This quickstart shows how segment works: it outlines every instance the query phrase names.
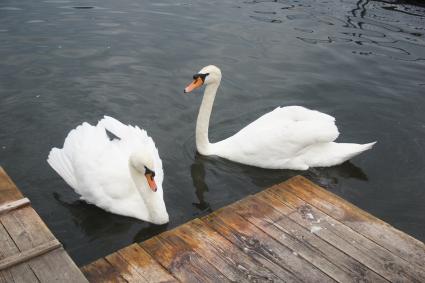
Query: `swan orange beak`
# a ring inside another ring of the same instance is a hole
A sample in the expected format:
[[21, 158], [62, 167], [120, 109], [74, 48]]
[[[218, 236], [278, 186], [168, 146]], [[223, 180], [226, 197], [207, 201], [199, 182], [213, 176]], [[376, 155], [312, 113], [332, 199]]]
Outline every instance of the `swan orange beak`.
[[204, 82], [202, 79], [202, 78], [199, 77], [195, 79], [184, 89], [184, 93], [188, 93], [202, 86]]
[[152, 174], [145, 174], [145, 176], [147, 180], [149, 186], [152, 191], [155, 192], [157, 191], [157, 186], [155, 182], [154, 177], [153, 178]]

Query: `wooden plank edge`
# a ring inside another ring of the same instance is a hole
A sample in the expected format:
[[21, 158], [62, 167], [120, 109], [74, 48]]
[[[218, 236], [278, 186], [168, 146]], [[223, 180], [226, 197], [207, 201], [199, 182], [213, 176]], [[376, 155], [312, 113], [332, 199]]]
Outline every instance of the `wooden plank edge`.
[[0, 261], [0, 271], [13, 266], [20, 264], [20, 263], [28, 261], [36, 257], [47, 253], [58, 248], [62, 247], [62, 244], [57, 240], [55, 239], [40, 245], [33, 248], [14, 255], [6, 258]]
[[30, 204], [30, 200], [26, 197], [18, 200], [8, 202], [0, 205], [0, 216], [12, 210], [17, 209]]
[[[0, 183], [5, 182], [7, 183], [6, 187], [8, 186], [9, 188], [5, 190], [6, 194], [9, 198], [8, 197], [7, 201], [11, 201], [20, 199], [24, 197], [22, 193], [17, 187], [16, 185], [10, 177], [3, 168], [4, 167], [0, 166]], [[0, 195], [0, 204], [4, 203], [5, 201]], [[4, 191], [4, 187], [0, 187], [0, 192]]]

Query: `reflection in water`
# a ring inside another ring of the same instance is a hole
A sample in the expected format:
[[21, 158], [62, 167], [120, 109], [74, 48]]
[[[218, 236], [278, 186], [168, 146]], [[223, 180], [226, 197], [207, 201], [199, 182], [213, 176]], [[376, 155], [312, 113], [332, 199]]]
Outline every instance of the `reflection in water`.
[[206, 158], [196, 153], [194, 162], [191, 166], [191, 174], [193, 185], [196, 189], [195, 193], [197, 198], [199, 202], [197, 203], [193, 203], [194, 206], [202, 212], [210, 212], [212, 211], [209, 203], [205, 201], [204, 193], [209, 191], [207, 185], [205, 181], [205, 172], [204, 161], [202, 160]]
[[[205, 168], [219, 171], [218, 179], [228, 180], [230, 174], [235, 179], [244, 176], [251, 180], [250, 181], [258, 189], [250, 193], [255, 193], [269, 187], [284, 181], [296, 175], [302, 175], [325, 188], [335, 191], [341, 180], [354, 179], [361, 181], [368, 181], [368, 178], [361, 168], [348, 161], [340, 165], [326, 168], [311, 168], [306, 171], [282, 170], [274, 170], [259, 168], [233, 162], [217, 157], [207, 157], [196, 153], [194, 162], [191, 166], [191, 174], [196, 196], [199, 203], [192, 203], [196, 208], [200, 210], [200, 214], [205, 214], [213, 211], [205, 194], [209, 189], [205, 180], [206, 172]], [[218, 194], [222, 194], [217, 187], [214, 193], [217, 195], [211, 195], [212, 203]]]
[[332, 167], [326, 168], [311, 168], [305, 176], [313, 180], [320, 185], [324, 187], [329, 188], [335, 186], [339, 183], [339, 179], [343, 178], [344, 179], [356, 179], [362, 181], [368, 181], [368, 177], [362, 170], [362, 169], [356, 166], [349, 161], [347, 161], [340, 165]]
[[366, 13], [366, 6], [369, 2], [369, 0], [358, 0], [356, 4], [357, 7], [351, 11], [351, 14], [355, 17], [357, 17], [364, 18], [364, 17]]
[[149, 238], [162, 232], [166, 231], [169, 224], [168, 223], [161, 225], [156, 225], [151, 223], [147, 223], [148, 225], [147, 227], [143, 227], [135, 236], [134, 235], [133, 242], [139, 243]]
[[94, 240], [106, 234], [110, 236], [116, 234], [128, 233], [134, 224], [137, 224], [143, 227], [134, 236], [134, 242], [140, 242], [150, 237], [166, 230], [167, 230], [168, 224], [161, 225], [157, 225], [128, 217], [122, 216], [107, 212], [105, 210], [81, 200], [77, 200], [71, 203], [64, 202], [58, 193], [54, 192], [53, 195], [60, 205], [67, 209], [70, 213], [72, 215], [75, 226], [79, 227], [88, 238]]
[[53, 195], [60, 205], [67, 209], [70, 213], [72, 215], [74, 224], [81, 229], [84, 234], [91, 239], [95, 239], [105, 234], [119, 234], [129, 230], [133, 222], [131, 218], [121, 216], [107, 212], [91, 204], [89, 204], [84, 201], [79, 200], [69, 203], [62, 201], [58, 193], [54, 192]]

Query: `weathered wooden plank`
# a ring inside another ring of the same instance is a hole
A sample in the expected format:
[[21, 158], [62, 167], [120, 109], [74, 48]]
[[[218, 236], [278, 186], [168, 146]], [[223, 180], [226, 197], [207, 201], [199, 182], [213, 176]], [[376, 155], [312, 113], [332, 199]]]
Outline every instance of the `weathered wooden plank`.
[[3, 225], [11, 236], [18, 247], [22, 251], [27, 250], [55, 239], [53, 235], [49, 230], [45, 224], [39, 217], [32, 207], [25, 207], [18, 210], [11, 211], [7, 214], [0, 216], [0, 220], [3, 224]]
[[[0, 272], [0, 282], [39, 282], [37, 278], [33, 272], [30, 268], [27, 263], [23, 263], [7, 269]], [[0, 242], [1, 246], [0, 251], [0, 259], [4, 259], [15, 254], [19, 253], [19, 250], [1, 223], [0, 224]]]
[[254, 281], [261, 282], [284, 282], [278, 276], [244, 253], [230, 242], [221, 236], [215, 231], [208, 227], [205, 223], [198, 219], [196, 219], [179, 227], [173, 232], [193, 247], [195, 251], [205, 258], [232, 281], [239, 282], [250, 282]]
[[30, 202], [28, 198], [23, 198], [21, 199], [4, 203], [1, 205], [0, 206], [0, 215], [3, 214], [4, 214], [10, 211], [27, 205], [31, 203]]
[[61, 243], [55, 239], [53, 240], [45, 243], [25, 251], [21, 252], [0, 260], [0, 271], [12, 266], [17, 265], [21, 263], [29, 260], [33, 258], [51, 251], [60, 247], [62, 247]]
[[280, 258], [275, 258], [275, 254], [270, 252], [268, 248], [263, 246], [257, 239], [251, 239], [251, 237], [244, 234], [244, 230], [240, 233], [239, 229], [228, 225], [221, 219], [214, 214], [218, 214], [220, 210], [201, 218], [201, 220], [224, 237], [242, 250], [246, 254], [259, 262], [264, 266], [280, 277], [284, 282], [302, 282], [294, 274], [280, 265]]
[[127, 281], [130, 282], [141, 282], [139, 283], [150, 282], [140, 274], [138, 273], [136, 268], [130, 264], [125, 260], [117, 253], [113, 253], [105, 257], [105, 260], [110, 263], [112, 267], [116, 270], [119, 275]]
[[172, 234], [172, 230], [171, 230], [141, 243], [140, 245], [147, 251], [173, 275], [179, 280], [185, 282], [229, 282], [229, 280], [213, 266], [189, 247], [184, 241]]
[[263, 259], [262, 262], [271, 270], [276, 269], [276, 265], [280, 266], [282, 271], [281, 275], [283, 275], [282, 279], [286, 281], [296, 281], [298, 280], [308, 282], [333, 282], [335, 281], [295, 253], [296, 252], [281, 244], [241, 217], [232, 211], [232, 206], [220, 210], [202, 218], [207, 224], [250, 255], [254, 257], [258, 260]]
[[10, 178], [6, 173], [0, 165], [0, 205], [11, 201], [15, 201], [23, 198], [23, 196], [16, 186]]
[[103, 258], [101, 258], [81, 268], [81, 270], [86, 277], [89, 282], [116, 283], [126, 282], [115, 269], [112, 265]]
[[[50, 241], [55, 240], [55, 238], [43, 222], [32, 208], [27, 206], [18, 210], [11, 211], [7, 214], [0, 216], [0, 221], [8, 232], [20, 251], [26, 251]], [[73, 261], [69, 257], [63, 249], [59, 248], [46, 254], [28, 261], [29, 266], [31, 267], [37, 277], [41, 281], [49, 282], [53, 280], [79, 282], [88, 282]]]
[[[262, 198], [261, 195], [256, 195], [246, 199], [234, 208], [236, 212], [249, 221], [271, 236], [276, 240], [289, 247], [302, 257], [337, 281], [340, 282], [389, 282], [352, 258], [321, 239], [280, 212], [273, 208], [279, 200]], [[288, 213], [294, 213], [288, 209]]]
[[0, 271], [0, 282], [11, 283], [19, 283], [36, 282], [40, 282], [30, 268], [27, 263], [22, 263], [22, 264], [14, 266], [5, 270]]
[[[271, 188], [204, 217], [200, 220], [196, 219], [173, 230], [165, 232], [138, 245], [134, 244], [82, 269], [92, 282], [117, 282], [176, 282], [175, 278], [184, 282], [263, 282], [267, 281], [306, 282], [425, 282], [425, 272], [422, 266], [417, 263], [418, 258], [414, 257], [412, 265], [404, 258], [407, 254], [401, 254], [389, 249], [384, 240], [383, 244], [366, 233], [384, 233], [386, 228], [397, 234], [402, 232], [348, 204], [322, 189], [318, 194], [311, 184], [309, 190], [303, 191], [305, 179], [298, 177], [285, 183]], [[398, 244], [410, 241], [410, 237], [400, 234], [397, 240]], [[358, 228], [368, 221], [373, 225], [373, 229]], [[409, 251], [410, 247], [398, 249], [403, 252]], [[106, 273], [106, 280], [102, 277]]]
[[381, 220], [362, 210], [352, 204], [316, 185], [305, 178], [298, 176], [293, 178], [282, 186], [276, 187], [275, 191], [283, 190], [287, 190], [291, 192], [308, 203], [312, 205], [358, 232], [387, 249], [396, 255], [422, 268], [425, 268], [425, 245], [418, 240], [400, 231]]
[[[177, 282], [177, 280], [172, 276], [156, 261], [140, 246], [137, 244], [133, 244], [129, 246], [116, 252], [119, 256], [125, 260], [133, 269], [149, 282]], [[108, 256], [107, 258], [108, 262], [109, 260]], [[118, 270], [121, 272], [121, 269]]]
[[[415, 268], [405, 260], [395, 255], [362, 235], [322, 212], [316, 208], [311, 206], [296, 196], [289, 192], [284, 190], [280, 187], [273, 187], [258, 195], [263, 196], [270, 194], [281, 202], [281, 205], [274, 203], [274, 208], [287, 215], [293, 220], [313, 233], [325, 241], [349, 255], [378, 274], [390, 281], [401, 282], [424, 282], [425, 279], [423, 271], [419, 268]], [[295, 209], [288, 213], [288, 207]], [[270, 202], [270, 198], [264, 199]]]
[[10, 272], [5, 271], [1, 271], [0, 274], [0, 283], [7, 283], [14, 282], [13, 278]]

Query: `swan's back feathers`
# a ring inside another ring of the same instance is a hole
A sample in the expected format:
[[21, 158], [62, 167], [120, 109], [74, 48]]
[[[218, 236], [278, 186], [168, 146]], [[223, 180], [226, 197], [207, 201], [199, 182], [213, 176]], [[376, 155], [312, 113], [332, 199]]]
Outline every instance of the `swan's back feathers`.
[[[104, 118], [98, 122], [97, 126], [106, 130], [117, 136], [120, 140], [115, 142], [119, 143], [122, 148], [127, 150], [131, 150], [135, 151], [142, 146], [150, 150], [154, 159], [155, 172], [156, 176], [157, 183], [161, 184], [163, 180], [163, 175], [162, 162], [159, 156], [158, 149], [157, 149], [153, 140], [147, 133], [145, 130], [141, 129], [137, 126], [126, 125], [117, 120], [113, 118], [108, 116], [104, 116]], [[129, 155], [133, 152], [128, 152]]]
[[315, 110], [311, 110], [300, 106], [290, 106], [286, 107], [279, 107], [268, 113], [262, 116], [241, 130], [238, 134], [246, 131], [246, 135], [253, 135], [253, 132], [263, 131], [269, 138], [285, 139], [284, 141], [302, 148], [311, 144], [322, 142], [333, 142], [339, 135], [339, 131], [335, 124], [335, 118], [331, 116]]
[[312, 144], [332, 142], [338, 137], [339, 133], [335, 124], [335, 120], [332, 116], [316, 111], [307, 109], [300, 106], [290, 106], [288, 107], [279, 107], [254, 121], [229, 138], [213, 145], [213, 147], [217, 155], [242, 163], [258, 166], [257, 161], [268, 163], [268, 168], [278, 168]]
[[317, 111], [298, 106], [290, 106], [288, 107], [280, 107], [262, 116], [242, 129], [233, 136], [212, 145], [213, 154], [241, 163], [265, 168], [306, 170], [310, 167], [321, 166], [332, 166], [343, 162], [371, 148], [374, 143], [366, 144], [360, 144], [334, 143], [335, 139], [340, 135], [336, 126], [334, 117]]

